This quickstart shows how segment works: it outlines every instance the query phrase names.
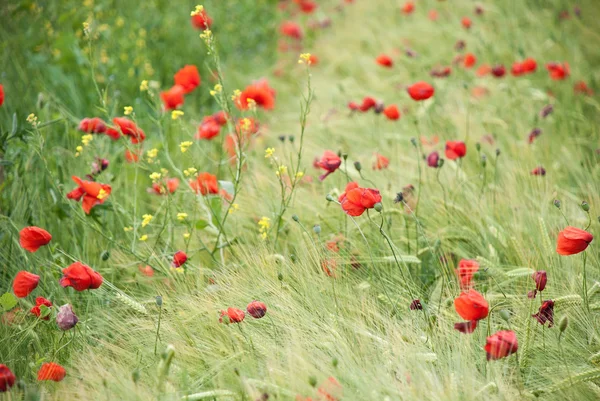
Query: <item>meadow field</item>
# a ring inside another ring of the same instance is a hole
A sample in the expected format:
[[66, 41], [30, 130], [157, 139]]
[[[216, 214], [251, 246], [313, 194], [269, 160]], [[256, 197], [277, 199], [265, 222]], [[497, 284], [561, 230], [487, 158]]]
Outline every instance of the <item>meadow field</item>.
[[594, 238], [600, 226], [600, 6], [597, 0], [209, 0], [205, 1], [17, 0], [0, 3], [0, 400], [187, 400], [402, 401], [431, 400], [600, 400], [600, 251]]

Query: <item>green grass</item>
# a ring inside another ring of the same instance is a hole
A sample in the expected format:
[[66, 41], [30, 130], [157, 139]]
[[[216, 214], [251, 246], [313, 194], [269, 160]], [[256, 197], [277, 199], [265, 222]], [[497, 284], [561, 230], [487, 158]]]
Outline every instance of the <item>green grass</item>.
[[[484, 4], [484, 16], [475, 16], [471, 1], [418, 1], [412, 16], [399, 12], [400, 2], [358, 0], [336, 12], [339, 1], [323, 1], [314, 17], [296, 16], [307, 32], [303, 50], [277, 53], [278, 22], [291, 18], [269, 1], [212, 1], [203, 4], [212, 16], [226, 95], [264, 76], [277, 91], [275, 111], [257, 111], [262, 134], [246, 149], [235, 211], [229, 215], [217, 245], [216, 238], [228, 204], [193, 195], [180, 172], [190, 167], [216, 174], [221, 181], [235, 182], [236, 167], [222, 158], [221, 136], [210, 142], [197, 142], [183, 155], [178, 144], [191, 139], [203, 117], [221, 109], [209, 93], [214, 62], [188, 20], [195, 3], [145, 2], [136, 7], [126, 2], [97, 1], [84, 4], [56, 1], [32, 8], [32, 2], [2, 5], [0, 76], [7, 98], [0, 110], [0, 212], [0, 293], [9, 292], [16, 271], [27, 270], [42, 276], [38, 289], [18, 304], [21, 311], [14, 325], [0, 324], [0, 363], [8, 365], [23, 384], [0, 399], [39, 399], [176, 400], [204, 392], [204, 399], [256, 400], [265, 392], [273, 399], [292, 400], [298, 395], [318, 399], [316, 387], [332, 375], [342, 384], [345, 400], [448, 400], [597, 399], [600, 393], [600, 255], [595, 240], [586, 252], [590, 310], [585, 309], [582, 298], [583, 256], [559, 257], [555, 251], [556, 234], [568, 224], [597, 233], [600, 204], [598, 155], [599, 97], [573, 94], [573, 82], [583, 80], [598, 93], [600, 53], [597, 48], [600, 10], [592, 0], [577, 2], [583, 16], [576, 18], [570, 1], [497, 1]], [[79, 158], [74, 155], [82, 134], [76, 130], [81, 117], [121, 117], [124, 106], [134, 106], [136, 120], [148, 135], [143, 150], [158, 149], [157, 163], [125, 163], [124, 152], [129, 143], [96, 136]], [[460, 319], [452, 303], [460, 291], [453, 269], [461, 258], [480, 260], [474, 287], [486, 297], [493, 313], [469, 336], [452, 329]], [[430, 78], [431, 66], [452, 64], [455, 41], [463, 39], [480, 64], [505, 64], [531, 56], [538, 61], [538, 72], [523, 77], [481, 78], [455, 64], [448, 79]], [[300, 147], [302, 107], [308, 94], [306, 66], [296, 63], [300, 52], [314, 53], [321, 61], [309, 69], [313, 97], [305, 128], [301, 168], [314, 182], [298, 184], [275, 233], [281, 209], [281, 184], [264, 152], [269, 146], [293, 176]], [[203, 84], [186, 98], [182, 118], [174, 122], [153, 97], [138, 91], [142, 79], [154, 80], [167, 89], [180, 66], [192, 63], [200, 67]], [[75, 187], [70, 175], [86, 176], [96, 155], [110, 159], [110, 167], [97, 178], [113, 187], [108, 201], [88, 216], [65, 194]], [[343, 193], [348, 179], [381, 190], [383, 210], [352, 219], [325, 196]], [[81, 322], [63, 337], [53, 322], [37, 321], [27, 313], [35, 296], [46, 296], [56, 305], [71, 303]], [[106, 280], [100, 289], [81, 293], [57, 285], [62, 269], [77, 259], [99, 271]], [[516, 331], [520, 350], [506, 359], [486, 362], [483, 348], [488, 334], [507, 329]], [[347, 103], [370, 96], [399, 105], [403, 117], [394, 123], [372, 113], [349, 115]], [[455, 139], [466, 140], [468, 152], [461, 164], [449, 161], [439, 170], [428, 168], [421, 157]], [[233, 306], [243, 309], [255, 298], [268, 304], [267, 316], [259, 321], [247, 315], [243, 324], [219, 325], [219, 311]], [[32, 255], [19, 247], [19, 230], [28, 224], [43, 227], [53, 235], [52, 243]], [[311, 164], [326, 148], [347, 155], [347, 163], [321, 183]], [[178, 191], [167, 197], [149, 194], [150, 174], [162, 168], [183, 179]], [[34, 379], [43, 361], [57, 361], [67, 368], [67, 378], [61, 383], [39, 384]], [[407, 96], [404, 86], [420, 80], [431, 82], [437, 91], [432, 100], [417, 104]], [[556, 327], [541, 327], [533, 317], [542, 299], [554, 299]], [[551, 81], [543, 65], [552, 61], [569, 61], [572, 75], [565, 81]], [[419, 209], [413, 214], [392, 200], [408, 184], [414, 185]], [[525, 295], [533, 288], [532, 271], [547, 270], [549, 286], [533, 301]], [[171, 255], [182, 248], [190, 257], [182, 273], [170, 269]], [[93, 14], [92, 59], [80, 24]], [[391, 158], [388, 170], [372, 171], [374, 151]], [[309, 19], [331, 17], [331, 28], [308, 32]], [[376, 65], [373, 59], [384, 51], [396, 59], [389, 71]], [[410, 138], [440, 136], [436, 147], [413, 146]], [[345, 239], [339, 254], [327, 250], [324, 243], [342, 233]], [[333, 257], [337, 263], [335, 279], [324, 274], [320, 263]], [[258, 222], [263, 216], [272, 219], [267, 241], [260, 238]], [[527, 135], [536, 126], [544, 131], [534, 144], [527, 144]], [[137, 266], [149, 264], [156, 270], [152, 279], [140, 274]], [[487, 88], [489, 94], [476, 100], [469, 92], [478, 85]], [[35, 130], [24, 119], [33, 112], [42, 124]], [[175, 354], [166, 369], [163, 352], [171, 344]], [[543, 120], [537, 114], [548, 103], [555, 111]], [[459, 25], [465, 14], [474, 21], [470, 32]], [[565, 316], [570, 322], [559, 340], [558, 322]], [[408, 310], [415, 297], [422, 301], [425, 311]], [[546, 177], [531, 176], [531, 169], [544, 165]], [[139, 226], [144, 213], [155, 217], [148, 227]], [[440, 13], [436, 23], [426, 17], [432, 7]], [[562, 9], [570, 9], [571, 19], [558, 20]], [[407, 47], [419, 53], [415, 59], [403, 55]], [[178, 212], [189, 214], [186, 223], [175, 219]], [[495, 138], [492, 146], [481, 139], [487, 133]], [[582, 200], [590, 204], [589, 216], [580, 207]], [[391, 240], [393, 250], [380, 232], [380, 225]], [[277, 139], [282, 135], [295, 137], [294, 143]], [[560, 212], [552, 203], [557, 198], [563, 203]], [[364, 166], [360, 174], [352, 165], [357, 161]], [[162, 312], [154, 297], [162, 296]]]

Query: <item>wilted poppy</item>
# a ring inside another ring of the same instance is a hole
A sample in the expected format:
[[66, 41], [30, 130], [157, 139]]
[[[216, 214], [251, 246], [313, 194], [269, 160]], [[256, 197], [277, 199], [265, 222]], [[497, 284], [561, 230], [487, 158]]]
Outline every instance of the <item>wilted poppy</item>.
[[204, 9], [201, 12], [193, 14], [191, 18], [191, 22], [194, 27], [198, 29], [205, 30], [211, 27], [212, 23], [212, 17], [208, 16]]
[[378, 190], [369, 188], [360, 188], [356, 182], [350, 182], [346, 187], [346, 191], [340, 195], [339, 200], [342, 208], [346, 214], [356, 217], [362, 215], [365, 210], [373, 208], [377, 203], [381, 202], [382, 198]]
[[51, 362], [47, 363], [43, 363], [40, 368], [38, 372], [37, 379], [39, 381], [52, 381], [59, 382], [63, 380], [66, 375], [66, 370], [61, 365]]
[[474, 54], [470, 53], [466, 53], [463, 59], [463, 66], [466, 68], [470, 68], [474, 66], [476, 64], [477, 60]]
[[393, 65], [393, 60], [389, 56], [385, 54], [380, 54], [376, 59], [377, 64], [378, 64], [384, 67], [391, 68]]
[[43, 229], [35, 226], [31, 226], [23, 228], [20, 232], [20, 245], [26, 250], [30, 252], [35, 252], [42, 246], [47, 245], [51, 241], [52, 237], [50, 233]]
[[477, 325], [477, 320], [473, 320], [471, 321], [463, 322], [459, 322], [454, 324], [454, 329], [464, 334], [471, 334], [476, 329]]
[[531, 171], [531, 175], [541, 176], [545, 176], [546, 175], [546, 171], [544, 167], [540, 166], [538, 166]]
[[564, 80], [570, 73], [570, 68], [568, 63], [558, 63], [555, 62], [546, 64], [546, 67], [552, 80]]
[[87, 133], [105, 133], [107, 129], [106, 123], [101, 119], [97, 117], [92, 118], [85, 118], [80, 121], [78, 128], [81, 131]]
[[186, 263], [187, 259], [188, 259], [187, 254], [183, 251], [177, 251], [173, 256], [173, 261], [172, 259], [171, 265], [176, 268], [181, 266]]
[[479, 320], [486, 318], [489, 310], [489, 306], [486, 300], [480, 293], [473, 289], [462, 292], [454, 301], [455, 308], [458, 314], [464, 319], [468, 321]]
[[164, 108], [167, 110], [171, 110], [175, 109], [184, 103], [184, 88], [179, 85], [175, 85], [168, 90], [161, 92], [160, 96], [163, 102]]
[[436, 67], [431, 70], [430, 75], [434, 77], [440, 78], [444, 78], [449, 76], [451, 73], [451, 67], [447, 66], [443, 67]]
[[[243, 321], [245, 317], [245, 314], [243, 310], [235, 308], [230, 307], [225, 311], [220, 311], [220, 315], [219, 322], [221, 323], [225, 322], [226, 323], [239, 323]], [[223, 319], [226, 317], [228, 319]]]
[[473, 276], [479, 269], [479, 263], [475, 260], [469, 260], [463, 259], [459, 262], [458, 267], [455, 271], [459, 279], [461, 289], [466, 289], [470, 287]]
[[258, 301], [254, 300], [256, 301], [253, 301], [248, 304], [246, 309], [249, 314], [254, 318], [259, 319], [265, 316], [267, 309], [266, 305], [262, 302]]
[[425, 82], [421, 81], [408, 87], [407, 90], [410, 96], [413, 100], [420, 101], [428, 99], [433, 96], [435, 91], [433, 86]]
[[90, 289], [97, 289], [102, 285], [103, 279], [101, 275], [90, 267], [80, 262], [75, 262], [62, 270], [63, 276], [59, 281], [59, 282], [62, 287], [71, 287], [77, 291], [82, 291]]
[[198, 71], [197, 67], [194, 65], [186, 65], [174, 74], [174, 84], [181, 86], [186, 94], [192, 92], [195, 88], [199, 86], [201, 82], [201, 78]]
[[423, 308], [423, 307], [419, 299], [414, 299], [410, 304], [409, 306], [410, 310], [422, 310]]
[[397, 120], [400, 118], [401, 114], [396, 105], [388, 105], [383, 111], [384, 115], [390, 120]]
[[77, 183], [78, 187], [67, 194], [67, 198], [77, 201], [81, 200], [83, 197], [82, 207], [85, 213], [89, 214], [91, 210], [95, 205], [102, 204], [111, 193], [111, 186], [107, 184], [103, 184], [92, 181], [81, 180], [80, 177], [72, 176], [73, 181]]
[[556, 250], [559, 255], [573, 255], [584, 251], [593, 240], [593, 236], [588, 232], [572, 226], [568, 226], [563, 231], [559, 232], [557, 239], [557, 246]]
[[548, 328], [552, 327], [554, 324], [553, 315], [554, 301], [550, 300], [542, 301], [542, 304], [539, 309], [538, 313], [531, 316], [536, 318], [540, 324], [545, 325], [546, 322], [548, 322]]
[[25, 271], [19, 271], [16, 275], [13, 284], [13, 291], [15, 296], [19, 298], [23, 298], [29, 295], [38, 286], [40, 278], [39, 276], [29, 272]]
[[189, 181], [190, 186], [195, 193], [204, 195], [213, 194], [218, 194], [219, 191], [217, 178], [216, 176], [206, 172], [197, 175], [196, 179]]
[[124, 117], [115, 117], [112, 122], [118, 127], [122, 134], [130, 137], [132, 143], [136, 144], [144, 141], [146, 137], [144, 131], [138, 127], [134, 122]]
[[535, 128], [529, 133], [528, 138], [528, 140], [529, 144], [533, 143], [537, 137], [538, 137], [542, 134], [542, 130], [539, 128]]
[[472, 21], [466, 16], [462, 18], [461, 22], [462, 26], [466, 29], [470, 29], [472, 25]]
[[376, 106], [377, 102], [374, 98], [370, 97], [364, 97], [362, 102], [359, 108], [360, 111], [365, 112]]
[[454, 160], [465, 157], [467, 151], [465, 142], [460, 141], [446, 141], [445, 152], [446, 157], [450, 160]]
[[541, 292], [544, 290], [547, 282], [547, 272], [542, 270], [541, 271], [537, 271], [532, 274], [532, 278], [535, 282], [536, 286], [535, 290], [529, 292], [528, 295], [529, 298], [535, 298], [536, 295], [538, 291]]
[[[32, 307], [30, 311], [31, 313], [39, 318], [41, 317], [41, 308], [39, 308], [43, 305], [49, 308], [53, 307], [52, 302], [43, 297], [37, 297], [35, 301], [35, 306]], [[49, 316], [46, 316], [41, 319], [45, 320], [49, 320]]]
[[[16, 379], [15, 375], [12, 372], [6, 365], [0, 363], [0, 392], [6, 392], [10, 387], [14, 386]], [[2, 104], [3, 96], [2, 90], [2, 86], [0, 84], [0, 105]]]
[[285, 36], [298, 40], [302, 40], [303, 34], [301, 27], [296, 23], [292, 21], [285, 21], [281, 24], [280, 29], [280, 33]]
[[314, 164], [317, 167], [326, 170], [326, 172], [318, 178], [322, 181], [330, 174], [334, 172], [338, 169], [341, 164], [341, 158], [335, 153], [329, 150], [326, 150], [320, 160], [316, 160]]
[[495, 65], [491, 70], [492, 75], [497, 78], [500, 78], [504, 76], [506, 72], [504, 65]]
[[487, 337], [487, 341], [484, 349], [486, 352], [486, 356], [487, 360], [495, 360], [503, 358], [517, 352], [518, 348], [518, 342], [514, 331], [505, 330], [503, 331], [499, 331], [491, 336]]
[[439, 153], [436, 151], [434, 151], [427, 156], [427, 162], [428, 166], [434, 168], [438, 168], [439, 166], [439, 158], [440, 160]]
[[268, 82], [265, 78], [255, 82], [245, 88], [241, 93], [237, 99], [236, 102], [237, 107], [242, 110], [247, 110], [253, 104], [266, 110], [272, 110], [275, 105], [275, 98], [276, 94], [275, 90], [270, 87]]
[[373, 164], [373, 169], [375, 170], [379, 170], [387, 168], [389, 165], [389, 158], [386, 157], [378, 153], [375, 153], [375, 161]]
[[75, 314], [70, 304], [66, 304], [59, 307], [59, 310], [56, 317], [56, 321], [57, 325], [61, 330], [65, 331], [69, 330], [75, 326], [78, 322], [78, 318]]

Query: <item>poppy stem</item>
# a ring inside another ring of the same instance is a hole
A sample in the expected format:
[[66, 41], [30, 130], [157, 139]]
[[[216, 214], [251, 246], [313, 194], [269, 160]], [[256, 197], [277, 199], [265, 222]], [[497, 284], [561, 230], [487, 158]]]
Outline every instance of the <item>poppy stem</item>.
[[159, 315], [158, 319], [156, 335], [155, 339], [154, 354], [156, 357], [157, 353], [157, 347], [159, 338], [159, 334], [161, 322], [162, 312], [162, 302], [161, 305], [159, 307]]
[[444, 208], [446, 212], [446, 215], [448, 219], [448, 225], [450, 225], [450, 215], [448, 211], [447, 201], [446, 190], [443, 184], [440, 179], [441, 168], [436, 169], [438, 170], [436, 174], [436, 178], [439, 184], [442, 189], [443, 194]]
[[587, 260], [587, 252], [584, 251], [583, 254], [583, 295], [584, 305], [588, 313], [590, 312], [589, 305], [587, 286], [586, 264]]

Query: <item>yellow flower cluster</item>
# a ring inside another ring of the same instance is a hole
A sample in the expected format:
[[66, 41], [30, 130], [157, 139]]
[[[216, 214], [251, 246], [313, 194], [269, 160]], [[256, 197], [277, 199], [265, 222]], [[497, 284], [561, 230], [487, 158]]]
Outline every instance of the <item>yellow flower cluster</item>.
[[142, 80], [141, 84], [140, 85], [140, 91], [145, 92], [143, 91], [148, 91], [149, 87], [148, 82], [147, 80]]
[[180, 117], [184, 115], [184, 112], [180, 110], [174, 110], [171, 112], [171, 116], [172, 120], [176, 120]]
[[89, 134], [87, 134], [82, 136], [81, 142], [83, 146], [80, 145], [76, 147], [76, 150], [75, 157], [81, 156], [80, 155], [83, 150], [83, 147], [88, 146], [89, 144], [93, 139], [93, 135]]
[[202, 5], [196, 5], [194, 10], [190, 13], [190, 16], [195, 16], [199, 15], [203, 12], [204, 8]]
[[154, 172], [150, 174], [149, 177], [153, 182], [157, 182], [161, 177], [162, 176], [161, 173], [157, 172]]
[[200, 38], [207, 42], [207, 44], [210, 40], [212, 36], [212, 33], [210, 29], [205, 29], [201, 35], [200, 33]]
[[181, 142], [179, 146], [182, 153], [185, 153], [193, 144], [193, 142], [189, 141], [183, 141], [185, 142]]
[[26, 120], [27, 122], [31, 124], [34, 128], [38, 126], [39, 123], [38, 122], [37, 116], [34, 116], [36, 115], [32, 113], [30, 114], [29, 114]]
[[181, 213], [177, 213], [177, 218], [180, 222], [181, 221], [185, 220], [188, 216], [188, 214], [183, 212], [179, 212]]
[[221, 93], [222, 91], [222, 85], [218, 84], [217, 83], [214, 87], [214, 90], [211, 90], [210, 93], [211, 96], [215, 96], [217, 93]]
[[235, 203], [233, 203], [230, 208], [228, 213], [233, 213], [239, 210], [239, 204]]
[[265, 151], [265, 158], [271, 158], [273, 155], [275, 151], [275, 149], [273, 148], [267, 148]]
[[302, 53], [298, 61], [299, 64], [303, 64], [305, 63], [309, 65], [311, 64], [311, 54], [309, 53]]
[[197, 169], [193, 168], [195, 167], [190, 167], [190, 168], [183, 170], [184, 175], [187, 177], [194, 175], [197, 173]]
[[141, 222], [142, 227], [145, 227], [152, 221], [153, 217], [152, 215], [148, 214], [144, 214], [142, 217], [142, 224]]
[[258, 221], [260, 237], [264, 240], [266, 240], [268, 231], [271, 226], [271, 219], [265, 216], [264, 216]]
[[147, 240], [148, 239], [148, 235], [145, 234], [143, 235], [139, 238], [140, 242], [141, 240], [142, 242]]
[[284, 165], [280, 165], [278, 168], [277, 172], [276, 170], [276, 175], [279, 176], [287, 174], [287, 167]]
[[133, 107], [129, 106], [125, 106], [124, 109], [124, 115], [131, 115], [133, 112]]
[[133, 227], [129, 226], [123, 228], [124, 232], [129, 232], [133, 230]]
[[154, 148], [152, 149], [151, 149], [146, 152], [147, 158], [148, 163], [153, 163], [158, 154], [158, 149]]
[[232, 101], [236, 101], [240, 96], [241, 95], [241, 91], [239, 89], [235, 89], [232, 94], [231, 99]]

